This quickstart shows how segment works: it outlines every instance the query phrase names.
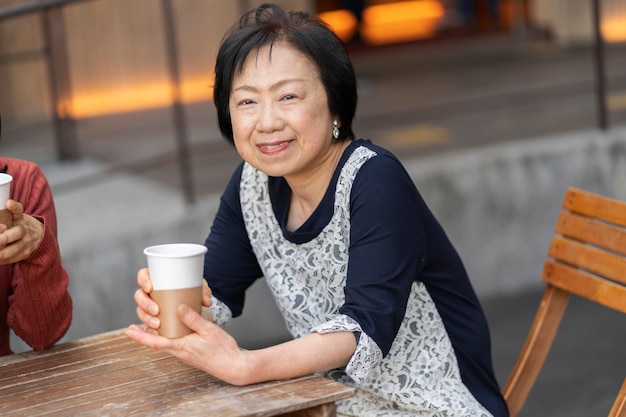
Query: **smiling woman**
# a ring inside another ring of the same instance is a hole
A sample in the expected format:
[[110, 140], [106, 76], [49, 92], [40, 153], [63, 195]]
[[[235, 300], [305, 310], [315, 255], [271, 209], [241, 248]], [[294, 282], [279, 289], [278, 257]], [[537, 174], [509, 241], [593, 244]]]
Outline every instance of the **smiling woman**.
[[[131, 326], [126, 334], [138, 342], [169, 353], [232, 384], [243, 385], [322, 372], [329, 377], [357, 388], [355, 397], [337, 402], [339, 416], [508, 416], [508, 412], [492, 370], [488, 325], [460, 258], [398, 159], [390, 152], [364, 139], [356, 139], [351, 126], [357, 103], [355, 74], [344, 44], [324, 23], [306, 13], [285, 11], [276, 5], [266, 4], [243, 15], [239, 22], [227, 33], [219, 49], [215, 70], [214, 100], [222, 133], [243, 158], [222, 196], [220, 206], [207, 239], [204, 273], [212, 297], [205, 297], [202, 315], [185, 306], [178, 308], [180, 319], [195, 332], [176, 340], [159, 336], [158, 306], [150, 297], [153, 288], [146, 268], [138, 272], [139, 289], [135, 294], [139, 317], [146, 327]], [[242, 313], [247, 288], [264, 276], [294, 340], [257, 350], [244, 350], [220, 327]]]
[[286, 42], [280, 41], [271, 47], [266, 46], [255, 53], [254, 59], [247, 59], [240, 73], [235, 76], [229, 103], [234, 143], [241, 157], [254, 167], [271, 176], [284, 177], [288, 183], [300, 190], [297, 184], [307, 184], [293, 198], [297, 207], [309, 206], [299, 218], [305, 220], [320, 202], [339, 158], [348, 143], [331, 140], [333, 121], [337, 121], [337, 116], [330, 114], [326, 92], [312, 61]]

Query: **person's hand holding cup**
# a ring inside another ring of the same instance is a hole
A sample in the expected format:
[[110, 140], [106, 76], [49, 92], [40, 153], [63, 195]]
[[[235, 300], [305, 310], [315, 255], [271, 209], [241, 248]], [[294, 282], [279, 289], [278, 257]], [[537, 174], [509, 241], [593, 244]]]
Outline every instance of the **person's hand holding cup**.
[[160, 326], [158, 330], [160, 335], [170, 338], [176, 338], [191, 333], [190, 329], [180, 321], [176, 312], [179, 305], [186, 304], [199, 313], [202, 307], [204, 254], [208, 251], [204, 245], [181, 243], [175, 243], [148, 247], [143, 251], [147, 257], [148, 267], [152, 284], [152, 291], [149, 296], [159, 305], [159, 314]]

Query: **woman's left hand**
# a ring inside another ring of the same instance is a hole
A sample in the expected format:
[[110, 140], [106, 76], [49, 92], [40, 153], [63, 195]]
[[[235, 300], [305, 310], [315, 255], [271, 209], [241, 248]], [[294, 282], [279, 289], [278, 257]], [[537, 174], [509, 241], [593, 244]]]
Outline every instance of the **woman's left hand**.
[[242, 372], [246, 367], [246, 357], [249, 352], [239, 348], [234, 338], [217, 325], [207, 320], [187, 305], [182, 305], [177, 308], [180, 320], [194, 332], [181, 338], [171, 339], [155, 334], [154, 330], [145, 330], [143, 326], [132, 325], [126, 330], [125, 334], [135, 341], [151, 348], [171, 354], [188, 364], [200, 369], [222, 380], [235, 385], [243, 385], [248, 383], [240, 378], [246, 373]]
[[4, 224], [0, 224], [0, 264], [8, 264], [21, 261], [30, 257], [39, 245], [43, 236], [44, 228], [43, 224], [38, 220], [30, 215], [24, 214], [22, 204], [13, 200], [8, 200], [7, 205], [7, 209], [13, 214], [12, 225], [9, 229]]

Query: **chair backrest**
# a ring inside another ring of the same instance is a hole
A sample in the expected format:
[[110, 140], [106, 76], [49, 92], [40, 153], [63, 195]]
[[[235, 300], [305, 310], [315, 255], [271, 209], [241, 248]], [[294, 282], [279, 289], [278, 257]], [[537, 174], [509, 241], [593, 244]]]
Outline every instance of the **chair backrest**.
[[542, 278], [546, 286], [541, 302], [523, 348], [505, 386], [503, 393], [509, 407], [511, 417], [517, 416], [535, 382], [553, 342], [571, 293], [626, 314], [626, 202], [620, 201], [575, 188], [568, 188], [563, 203], [544, 267]]

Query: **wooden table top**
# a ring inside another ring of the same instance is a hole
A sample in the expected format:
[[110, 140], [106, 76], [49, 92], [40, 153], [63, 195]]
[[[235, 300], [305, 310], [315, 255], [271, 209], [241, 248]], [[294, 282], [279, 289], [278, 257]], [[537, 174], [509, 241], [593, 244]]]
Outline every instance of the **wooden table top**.
[[335, 400], [347, 398], [354, 394], [354, 389], [327, 379], [312, 375], [289, 380], [268, 382], [241, 387], [232, 386], [182, 362], [174, 357], [142, 346], [127, 338], [121, 330], [64, 343], [44, 352], [32, 352], [0, 357], [0, 416], [68, 416], [72, 415], [89, 416], [167, 415], [240, 417], [249, 416], [335, 416]]

